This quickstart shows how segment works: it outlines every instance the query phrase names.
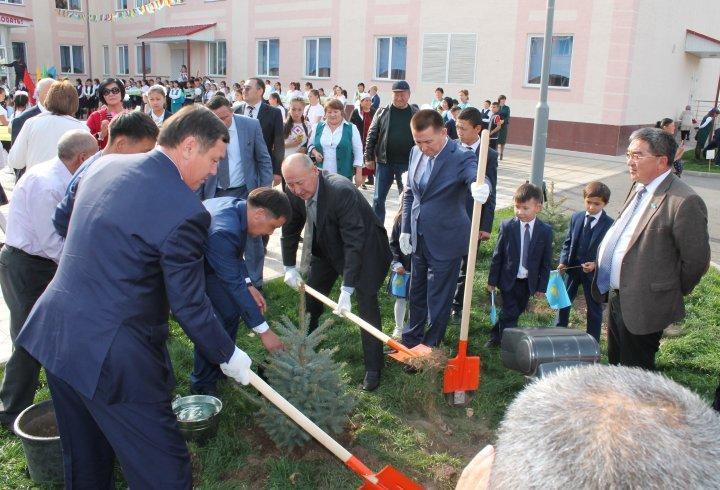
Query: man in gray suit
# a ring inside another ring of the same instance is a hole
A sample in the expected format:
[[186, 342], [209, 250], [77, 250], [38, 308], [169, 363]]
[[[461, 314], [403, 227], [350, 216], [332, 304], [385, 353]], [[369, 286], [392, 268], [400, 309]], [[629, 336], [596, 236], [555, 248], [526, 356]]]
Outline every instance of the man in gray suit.
[[[272, 161], [266, 147], [259, 122], [251, 118], [233, 114], [231, 103], [224, 96], [220, 95], [213, 98], [205, 105], [220, 118], [228, 129], [230, 137], [226, 156], [219, 162], [217, 174], [208, 178], [200, 192], [201, 199], [229, 196], [246, 199], [251, 191], [257, 188], [272, 185], [273, 179]], [[262, 288], [263, 280], [262, 276], [265, 251], [261, 237], [249, 237], [245, 250], [245, 259], [251, 281], [256, 288]]]
[[632, 133], [626, 156], [630, 175], [634, 184], [622, 211], [606, 234], [598, 249], [598, 263], [592, 286], [592, 293], [596, 300], [609, 303], [608, 336], [609, 363], [655, 369], [655, 357], [664, 328], [685, 316], [683, 297], [691, 292], [708, 269], [710, 260], [707, 208], [702, 199], [686, 184], [672, 173], [672, 165], [677, 147], [674, 138], [661, 130], [653, 128], [642, 128]]

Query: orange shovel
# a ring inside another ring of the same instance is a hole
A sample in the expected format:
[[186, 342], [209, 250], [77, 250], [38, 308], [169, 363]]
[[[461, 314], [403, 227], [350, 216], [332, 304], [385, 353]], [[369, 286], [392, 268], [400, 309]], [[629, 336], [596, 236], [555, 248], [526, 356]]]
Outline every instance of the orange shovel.
[[[400, 362], [407, 363], [410, 358], [415, 358], [427, 356], [431, 354], [431, 348], [422, 344], [416, 346], [412, 348], [408, 348], [358, 316], [348, 311], [342, 310], [341, 315], [356, 324], [392, 349], [396, 350], [396, 353], [389, 355]], [[301, 287], [300, 292], [304, 291], [331, 308], [335, 311], [338, 307], [337, 303], [306, 284]]]
[[364, 464], [308, 418], [256, 374], [251, 371], [250, 376], [250, 384], [278, 408], [338, 458], [351, 470], [363, 479], [363, 483], [360, 488], [364, 490], [422, 490], [423, 487], [416, 483], [392, 466], [385, 466], [379, 473], [374, 473]]
[[[482, 204], [475, 202], [473, 208], [464, 292], [459, 343], [457, 356], [449, 360], [444, 373], [443, 390], [447, 402], [452, 406], [464, 406], [470, 402], [474, 393], [479, 388], [480, 374], [480, 356], [467, 356], [467, 349], [472, 295], [474, 279]], [[480, 139], [481, 140], [476, 180], [478, 184], [484, 183], [487, 163], [489, 144], [489, 134], [487, 130], [483, 130]]]

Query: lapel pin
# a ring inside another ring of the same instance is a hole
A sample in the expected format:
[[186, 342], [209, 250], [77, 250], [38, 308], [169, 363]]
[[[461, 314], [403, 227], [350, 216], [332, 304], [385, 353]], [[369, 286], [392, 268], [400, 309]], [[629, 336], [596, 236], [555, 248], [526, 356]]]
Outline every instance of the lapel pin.
[[653, 202], [652, 204], [651, 202], [651, 207], [652, 209], [656, 209], [658, 206], [659, 205], [655, 202]]

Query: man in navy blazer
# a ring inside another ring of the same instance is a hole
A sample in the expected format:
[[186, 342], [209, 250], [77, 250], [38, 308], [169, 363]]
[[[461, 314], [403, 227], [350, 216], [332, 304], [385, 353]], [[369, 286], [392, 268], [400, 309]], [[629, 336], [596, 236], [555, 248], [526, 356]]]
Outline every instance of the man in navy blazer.
[[463, 150], [455, 140], [449, 139], [442, 118], [436, 111], [425, 109], [417, 112], [411, 119], [411, 129], [416, 146], [411, 150], [407, 183], [403, 196], [402, 232], [399, 239], [401, 250], [406, 255], [412, 254], [412, 265], [409, 297], [410, 307], [409, 321], [403, 332], [402, 342], [410, 348], [422, 343], [431, 347], [437, 346], [444, 338], [459, 272], [461, 259], [467, 253], [470, 231], [470, 220], [466, 208], [466, 197], [469, 188], [475, 201], [483, 203], [489, 198], [490, 190], [487, 178], [484, 184], [477, 185], [477, 160], [474, 154]]
[[[211, 223], [204, 249], [205, 253], [206, 290], [216, 315], [232, 339], [236, 338], [239, 322], [241, 318], [247, 327], [257, 334], [267, 350], [271, 352], [282, 347], [282, 343], [268, 325], [263, 315], [266, 308], [266, 301], [260, 292], [251, 283], [243, 256], [248, 238], [271, 234], [289, 219], [292, 213], [288, 199], [283, 192], [266, 187], [253, 190], [246, 200], [230, 197], [215, 198], [204, 201], [204, 205], [211, 217]], [[224, 377], [217, 365], [206, 358], [197, 346], [194, 355], [194, 369], [190, 376], [191, 390], [194, 394], [207, 394], [215, 396], [217, 381]]]
[[[273, 179], [273, 164], [264, 141], [260, 124], [257, 120], [247, 117], [233, 114], [231, 104], [226, 97], [220, 95], [213, 98], [205, 105], [221, 119], [228, 129], [230, 136], [227, 154], [219, 163], [217, 174], [208, 178], [201, 193], [201, 199], [230, 196], [246, 200], [251, 191], [257, 188], [272, 185]], [[263, 287], [263, 267], [265, 252], [262, 237], [251, 237], [246, 245], [245, 257], [252, 282], [258, 289]]]
[[212, 112], [199, 105], [181, 109], [161, 129], [157, 149], [145, 154], [109, 156], [97, 162], [87, 172], [79, 189], [73, 219], [56, 274], [35, 306], [16, 341], [45, 367], [55, 410], [64, 456], [65, 484], [66, 488], [112, 488], [115, 455], [131, 488], [192, 488], [190, 457], [170, 404], [175, 379], [166, 345], [169, 309], [179, 324], [207, 359], [220, 365], [224, 373], [247, 385], [251, 359], [236, 347], [216, 317], [205, 291], [202, 248], [211, 218], [194, 192], [208, 175], [215, 172], [229, 139], [227, 130]]
[[[592, 281], [596, 265], [598, 248], [604, 237], [614, 221], [603, 209], [610, 199], [610, 190], [604, 183], [595, 181], [586, 185], [583, 191], [583, 196], [586, 210], [572, 214], [570, 225], [561, 253], [558, 270], [566, 272], [568, 276], [567, 291], [571, 302], [576, 296], [580, 285], [582, 285], [587, 307], [587, 332], [599, 342], [600, 338], [602, 318], [602, 304], [593, 298], [591, 292]], [[567, 327], [569, 319], [570, 307], [559, 310], [556, 326]]]

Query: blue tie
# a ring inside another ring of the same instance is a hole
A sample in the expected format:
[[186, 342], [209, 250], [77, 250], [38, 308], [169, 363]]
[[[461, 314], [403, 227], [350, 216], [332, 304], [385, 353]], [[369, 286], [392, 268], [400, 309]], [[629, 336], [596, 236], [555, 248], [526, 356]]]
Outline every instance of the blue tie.
[[601, 294], [605, 294], [609, 291], [613, 257], [615, 250], [620, 238], [639, 208], [639, 205], [647, 191], [646, 187], [642, 187], [636, 194], [631, 210], [623, 215], [619, 221], [603, 252], [598, 270], [597, 282], [597, 286]]
[[428, 160], [423, 173], [419, 182], [418, 185], [420, 192], [424, 192], [430, 176], [432, 171], [433, 163], [435, 157], [430, 157]]

